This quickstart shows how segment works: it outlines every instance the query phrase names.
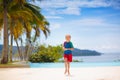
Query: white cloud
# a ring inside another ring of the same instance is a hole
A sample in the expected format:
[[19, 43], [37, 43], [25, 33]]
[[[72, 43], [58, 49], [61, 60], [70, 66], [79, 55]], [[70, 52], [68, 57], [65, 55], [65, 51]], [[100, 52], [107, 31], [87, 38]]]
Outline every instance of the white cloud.
[[[82, 19], [73, 20], [67, 25], [76, 25], [76, 27], [85, 27], [83, 28], [87, 27], [85, 28], [90, 29], [92, 27], [109, 27], [109, 28], [113, 26], [114, 25], [115, 26], [117, 25], [111, 24], [110, 24], [105, 20], [101, 18], [84, 18]], [[114, 28], [115, 28], [115, 27], [114, 26]]]
[[85, 26], [93, 27], [96, 26], [94, 27], [101, 26], [106, 26], [108, 24], [105, 22], [106, 21], [100, 18], [83, 18], [85, 19], [80, 19], [71, 21], [70, 24], [71, 25], [77, 24], [75, 25], [80, 26], [86, 27]]
[[[108, 29], [109, 27], [109, 30], [114, 31], [112, 30], [119, 31], [120, 31], [120, 26], [119, 28], [120, 23], [115, 24], [117, 23], [112, 23], [105, 19], [101, 18], [91, 18], [88, 17], [84, 18], [75, 20], [71, 20], [69, 24], [66, 26], [76, 25], [78, 27], [84, 27], [85, 28], [86, 27], [88, 29], [90, 29], [92, 27], [97, 27], [104, 28], [104, 30]], [[89, 28], [89, 27], [90, 27], [90, 28]]]
[[62, 26], [58, 23], [51, 23], [50, 26], [50, 30], [54, 30], [60, 28]]
[[80, 10], [81, 12], [80, 8], [70, 7], [66, 7], [68, 8], [60, 9], [56, 9], [52, 8], [54, 9], [49, 9], [49, 8], [45, 10], [50, 14], [53, 15], [59, 14], [63, 14], [76, 15], [80, 15], [81, 14]]
[[113, 7], [119, 9], [120, 9], [120, 0], [44, 0], [41, 2], [40, 2], [36, 0], [35, 3], [32, 3], [38, 5], [39, 6], [43, 9], [50, 13], [51, 14], [63, 14], [76, 15], [80, 15], [81, 11], [81, 8], [89, 8], [104, 7]]
[[38, 4], [38, 5], [43, 8], [63, 8], [67, 6], [65, 5], [68, 0], [43, 0], [41, 3], [37, 1], [35, 2], [40, 4]]
[[101, 7], [106, 7], [110, 6], [110, 4], [104, 0], [94, 0], [88, 1], [89, 0], [85, 1], [82, 3], [81, 4], [79, 7], [94, 7], [92, 8]]
[[69, 7], [59, 12], [61, 14], [69, 14], [76, 15], [80, 15], [80, 11], [79, 8], [71, 7], [72, 8]]
[[42, 8], [60, 8], [73, 7], [77, 7], [75, 8], [80, 7], [106, 7], [111, 6], [113, 1], [99, 0], [90, 0], [92, 1], [88, 0], [45, 0], [41, 2], [41, 3], [37, 1], [36, 0], [36, 4], [40, 5]]
[[110, 0], [110, 4], [112, 8], [113, 7], [117, 9], [120, 9], [120, 0]]
[[57, 16], [44, 16], [48, 19], [63, 19], [63, 17]]

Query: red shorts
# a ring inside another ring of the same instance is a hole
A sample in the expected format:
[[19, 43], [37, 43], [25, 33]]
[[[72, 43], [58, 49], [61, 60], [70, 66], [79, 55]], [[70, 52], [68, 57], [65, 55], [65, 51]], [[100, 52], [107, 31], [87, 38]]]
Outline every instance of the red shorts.
[[67, 61], [72, 62], [72, 54], [64, 54], [64, 60], [66, 57]]

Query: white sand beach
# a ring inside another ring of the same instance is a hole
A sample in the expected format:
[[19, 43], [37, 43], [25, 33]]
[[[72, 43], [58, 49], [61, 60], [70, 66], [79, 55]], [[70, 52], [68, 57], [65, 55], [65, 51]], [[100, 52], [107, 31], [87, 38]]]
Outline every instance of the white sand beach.
[[64, 75], [64, 68], [0, 68], [0, 80], [120, 80], [120, 66], [116, 66], [111, 67], [85, 67], [75, 68], [71, 68], [71, 76], [68, 76]]

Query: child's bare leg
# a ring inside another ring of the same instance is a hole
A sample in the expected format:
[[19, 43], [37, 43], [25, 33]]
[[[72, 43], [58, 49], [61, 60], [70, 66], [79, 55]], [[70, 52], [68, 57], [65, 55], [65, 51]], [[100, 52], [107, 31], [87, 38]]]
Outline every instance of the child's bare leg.
[[69, 61], [67, 62], [68, 66], [68, 75], [70, 75], [70, 62]]
[[67, 58], [64, 59], [65, 66], [65, 70], [64, 74], [66, 74], [68, 69]]

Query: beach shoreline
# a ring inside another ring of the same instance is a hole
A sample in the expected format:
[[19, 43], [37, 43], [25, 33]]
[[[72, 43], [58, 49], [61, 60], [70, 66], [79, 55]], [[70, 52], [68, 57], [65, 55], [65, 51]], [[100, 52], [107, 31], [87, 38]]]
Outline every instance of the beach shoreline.
[[71, 68], [71, 76], [68, 76], [64, 75], [64, 68], [0, 68], [0, 80], [120, 80], [120, 66], [112, 66], [108, 67], [85, 67], [75, 68]]

